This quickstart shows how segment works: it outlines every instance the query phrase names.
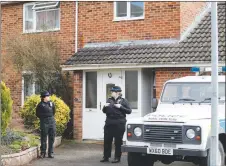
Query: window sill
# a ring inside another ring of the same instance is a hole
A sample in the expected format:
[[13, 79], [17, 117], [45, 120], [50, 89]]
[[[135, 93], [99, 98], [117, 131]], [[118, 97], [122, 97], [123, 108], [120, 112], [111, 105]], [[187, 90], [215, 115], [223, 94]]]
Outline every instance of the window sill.
[[36, 33], [44, 33], [53, 32], [60, 31], [60, 28], [56, 29], [54, 29], [43, 31], [23, 31], [23, 34]]
[[112, 20], [116, 22], [121, 21], [127, 21], [140, 20], [144, 20], [144, 17], [133, 17], [131, 18], [115, 18]]

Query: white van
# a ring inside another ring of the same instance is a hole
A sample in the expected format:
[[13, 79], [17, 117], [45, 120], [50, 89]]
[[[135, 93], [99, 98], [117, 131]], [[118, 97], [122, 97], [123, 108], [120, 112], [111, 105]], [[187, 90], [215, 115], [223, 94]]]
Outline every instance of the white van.
[[[127, 136], [126, 140], [126, 144], [122, 146], [122, 152], [128, 152], [128, 166], [153, 166], [156, 161], [160, 161], [165, 164], [169, 164], [175, 161], [181, 161], [192, 162], [201, 166], [210, 166], [210, 154], [209, 150], [210, 146], [211, 128], [211, 76], [188, 76], [181, 78], [167, 81], [164, 86], [159, 102], [154, 99], [153, 107], [156, 108], [154, 112], [147, 115], [141, 118], [131, 119], [127, 121], [126, 128], [126, 132]], [[219, 155], [218, 166], [225, 166], [226, 137], [225, 125], [225, 76], [219, 76], [219, 103], [218, 107], [219, 113], [219, 148], [217, 152]]]

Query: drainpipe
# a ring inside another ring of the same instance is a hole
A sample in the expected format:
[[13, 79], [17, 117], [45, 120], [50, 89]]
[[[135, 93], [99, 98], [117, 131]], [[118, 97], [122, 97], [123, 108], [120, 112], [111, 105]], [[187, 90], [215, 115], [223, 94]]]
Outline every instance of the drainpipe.
[[78, 48], [78, 0], [76, 0], [75, 4], [76, 2], [76, 8], [75, 11], [76, 9], [75, 20], [75, 54], [77, 52]]
[[[75, 3], [76, 7], [75, 10], [75, 53], [77, 52], [78, 48], [78, 0], [76, 0]], [[74, 133], [75, 135], [74, 130], [75, 132], [74, 125], [74, 116], [75, 112], [73, 111], [75, 111], [74, 106], [74, 101], [73, 99], [72, 105], [72, 109], [71, 114], [72, 114], [71, 116], [72, 120], [71, 124], [72, 122], [72, 132], [71, 130], [72, 134], [72, 138], [74, 138]], [[73, 82], [74, 80], [74, 71], [73, 73]], [[73, 97], [74, 99], [74, 96]]]
[[[218, 104], [218, 21], [217, 6], [217, 2], [211, 2], [211, 62], [212, 66], [211, 75], [212, 95], [211, 100], [211, 133], [210, 160], [210, 164], [211, 166], [218, 165], [219, 159], [219, 154], [217, 153], [219, 148], [218, 141], [219, 143], [218, 128], [219, 121]], [[222, 163], [223, 165], [225, 164], [223, 163]]]

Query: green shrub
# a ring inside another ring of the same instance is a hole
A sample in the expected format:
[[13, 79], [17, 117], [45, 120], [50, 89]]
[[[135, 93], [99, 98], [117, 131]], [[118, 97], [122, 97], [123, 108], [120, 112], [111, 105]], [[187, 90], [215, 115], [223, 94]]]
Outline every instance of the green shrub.
[[[40, 123], [38, 118], [36, 116], [36, 107], [37, 105], [40, 101], [40, 96], [38, 95], [33, 95], [29, 97], [28, 97], [25, 102], [23, 107], [20, 112], [20, 114], [24, 121], [25, 127], [39, 131], [39, 127], [40, 127], [39, 123]], [[61, 136], [66, 128], [66, 126], [70, 118], [69, 113], [70, 113], [70, 109], [69, 108], [64, 102], [64, 101], [54, 95], [53, 95], [49, 98], [55, 103], [56, 111], [55, 117], [56, 123], [56, 132], [57, 136]]]
[[40, 137], [33, 134], [23, 133], [25, 132], [20, 131], [16, 131], [7, 129], [6, 134], [1, 138], [2, 142], [1, 142], [5, 147], [9, 147], [13, 152], [18, 152], [23, 151], [31, 147], [37, 147], [40, 143]]
[[9, 145], [10, 148], [16, 152], [20, 152], [21, 150], [21, 145], [19, 144], [15, 144], [17, 143]]
[[40, 144], [39, 138], [41, 137], [37, 136], [34, 135], [30, 134], [29, 134], [28, 137], [29, 141], [29, 145], [32, 147], [37, 146]]
[[10, 89], [6, 87], [6, 86], [4, 82], [1, 82], [1, 91], [2, 89], [1, 94], [1, 131], [2, 135], [5, 135], [6, 134], [6, 130], [11, 120], [12, 114], [12, 107], [13, 101], [10, 94]]
[[23, 140], [23, 137], [20, 133], [12, 131], [12, 130], [7, 129], [5, 135], [4, 134], [1, 138], [1, 141], [2, 145], [8, 145], [13, 144], [11, 143], [15, 141], [19, 141]]

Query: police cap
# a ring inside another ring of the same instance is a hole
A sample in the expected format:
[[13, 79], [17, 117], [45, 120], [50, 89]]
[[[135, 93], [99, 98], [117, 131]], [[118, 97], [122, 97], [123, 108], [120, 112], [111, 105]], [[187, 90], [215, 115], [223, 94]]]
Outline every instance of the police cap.
[[122, 92], [121, 87], [117, 86], [113, 86], [110, 91], [115, 92], [121, 92], [121, 90]]
[[51, 96], [49, 95], [51, 94], [47, 91], [45, 90], [41, 92], [41, 97]]

